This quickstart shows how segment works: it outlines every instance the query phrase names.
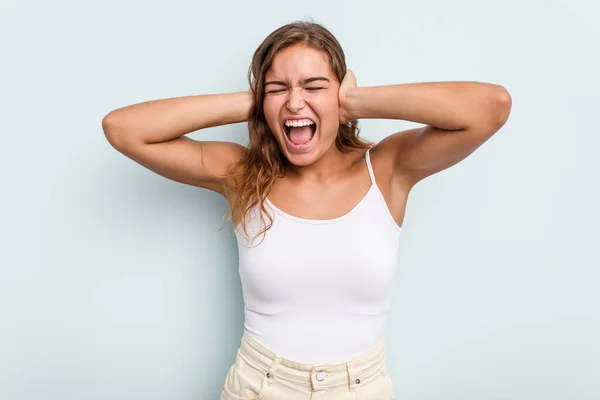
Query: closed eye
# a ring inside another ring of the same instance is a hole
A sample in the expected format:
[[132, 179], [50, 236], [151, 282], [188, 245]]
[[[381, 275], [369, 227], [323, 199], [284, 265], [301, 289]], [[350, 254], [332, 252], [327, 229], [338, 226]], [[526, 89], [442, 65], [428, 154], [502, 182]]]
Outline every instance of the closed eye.
[[[322, 89], [326, 89], [323, 87], [318, 87], [314, 88], [307, 88], [307, 90], [312, 91], [320, 90]], [[281, 89], [277, 90], [273, 90], [265, 93], [278, 93], [286, 90], [284, 89]]]

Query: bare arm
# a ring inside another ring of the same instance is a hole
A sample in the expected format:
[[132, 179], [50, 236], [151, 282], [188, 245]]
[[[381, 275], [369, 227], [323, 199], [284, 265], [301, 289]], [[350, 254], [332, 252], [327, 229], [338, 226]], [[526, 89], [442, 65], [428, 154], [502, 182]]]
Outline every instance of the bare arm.
[[501, 128], [509, 117], [512, 103], [511, 97], [507, 90], [499, 85], [477, 82], [426, 82], [372, 87], [348, 87], [341, 102], [344, 106], [344, 115], [348, 115], [352, 118], [384, 118], [404, 120], [427, 124], [424, 128], [411, 129], [393, 134], [378, 143], [374, 150], [392, 166], [393, 172], [392, 176], [408, 178], [412, 185], [429, 176], [452, 166], [466, 158]]
[[195, 141], [183, 135], [205, 128], [246, 121], [252, 100], [249, 91], [236, 93], [190, 96], [150, 101], [129, 106], [112, 111], [103, 118], [102, 125], [106, 138], [115, 149], [147, 168], [165, 177], [179, 182], [209, 189], [223, 194], [224, 175], [232, 164], [240, 160], [245, 155], [245, 147], [231, 142]]

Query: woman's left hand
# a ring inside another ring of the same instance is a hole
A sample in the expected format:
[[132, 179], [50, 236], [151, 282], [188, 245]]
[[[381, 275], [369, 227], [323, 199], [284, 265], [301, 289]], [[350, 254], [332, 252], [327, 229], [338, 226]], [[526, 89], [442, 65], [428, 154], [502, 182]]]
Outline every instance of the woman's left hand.
[[347, 71], [340, 85], [339, 90], [339, 104], [340, 108], [339, 113], [339, 121], [340, 125], [346, 125], [350, 120], [354, 119], [351, 114], [348, 108], [347, 95], [349, 90], [357, 87], [357, 81], [355, 76], [351, 70], [347, 68]]

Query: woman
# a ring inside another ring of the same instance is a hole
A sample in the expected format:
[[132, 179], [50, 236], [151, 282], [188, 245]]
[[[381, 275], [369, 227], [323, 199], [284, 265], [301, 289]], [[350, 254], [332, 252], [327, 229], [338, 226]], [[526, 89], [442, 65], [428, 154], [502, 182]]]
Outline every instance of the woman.
[[[220, 399], [244, 400], [253, 399], [393, 399], [392, 383], [386, 368], [383, 335], [395, 277], [399, 239], [408, 195], [415, 183], [464, 159], [502, 127], [511, 111], [511, 97], [502, 86], [473, 82], [416, 83], [374, 87], [357, 87], [355, 76], [347, 69], [341, 45], [327, 29], [315, 23], [299, 22], [283, 26], [268, 36], [255, 52], [249, 71], [249, 92], [182, 97], [141, 103], [113, 111], [103, 119], [103, 128], [109, 142], [119, 151], [144, 166], [169, 179], [219, 192], [228, 200], [239, 246], [240, 270], [245, 306], [245, 329], [236, 358], [225, 379]], [[357, 120], [361, 118], [399, 119], [422, 123], [425, 127], [394, 133], [374, 146], [358, 137]], [[250, 141], [247, 148], [234, 143], [191, 140], [184, 135], [201, 128], [248, 121]]]

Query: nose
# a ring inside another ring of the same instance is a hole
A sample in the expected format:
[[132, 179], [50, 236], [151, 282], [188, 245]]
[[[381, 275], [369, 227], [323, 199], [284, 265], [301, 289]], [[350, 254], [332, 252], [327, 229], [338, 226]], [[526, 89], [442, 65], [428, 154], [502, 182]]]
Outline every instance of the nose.
[[296, 112], [303, 108], [305, 105], [305, 101], [302, 94], [302, 89], [300, 88], [301, 89], [291, 90], [290, 93], [287, 104], [288, 109], [292, 112]]

